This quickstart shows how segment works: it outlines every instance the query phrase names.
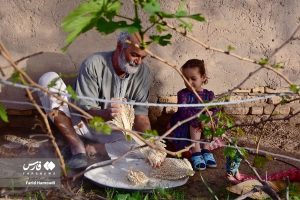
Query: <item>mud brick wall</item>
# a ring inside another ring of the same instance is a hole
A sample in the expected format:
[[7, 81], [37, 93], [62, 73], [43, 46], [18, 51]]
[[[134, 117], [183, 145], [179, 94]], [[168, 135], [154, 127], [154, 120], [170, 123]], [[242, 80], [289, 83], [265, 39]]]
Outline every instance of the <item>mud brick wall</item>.
[[[229, 114], [234, 115], [271, 115], [286, 116], [290, 114], [294, 114], [300, 111], [300, 104], [298, 99], [300, 95], [289, 94], [285, 99], [292, 102], [283, 104], [282, 102], [283, 98], [279, 96], [276, 96], [268, 99], [264, 99], [252, 102], [248, 102], [232, 105], [228, 105], [224, 107], [224, 111]], [[232, 95], [229, 97], [229, 101], [236, 101], [254, 98], [257, 97], [262, 97], [267, 95], [276, 94], [290, 93], [289, 88], [278, 88], [274, 89], [266, 87], [257, 87], [250, 89], [240, 89], [233, 91]]]
[[[268, 116], [272, 113], [272, 117], [281, 117], [296, 113], [300, 111], [300, 104], [299, 100], [295, 100], [300, 98], [300, 95], [289, 94], [287, 100], [294, 100], [292, 102], [284, 104], [280, 104], [282, 100], [282, 97], [278, 96], [266, 99], [250, 102], [236, 104], [224, 106], [224, 112], [235, 117], [240, 118], [259, 119], [263, 117]], [[238, 101], [257, 97], [261, 97], [273, 94], [292, 93], [288, 88], [280, 88], [258, 87], [255, 88], [247, 89], [238, 89], [233, 91], [231, 96], [227, 97], [228, 101]], [[177, 111], [177, 107], [164, 107], [162, 108], [150, 108], [150, 120], [155, 123], [157, 120], [161, 120], [163, 117], [161, 116], [168, 116]], [[163, 97], [158, 97], [158, 103], [177, 103], [177, 96], [167, 96]], [[295, 119], [300, 121], [299, 117]], [[276, 108], [274, 106], [279, 104]], [[274, 107], [276, 109], [273, 111]]]

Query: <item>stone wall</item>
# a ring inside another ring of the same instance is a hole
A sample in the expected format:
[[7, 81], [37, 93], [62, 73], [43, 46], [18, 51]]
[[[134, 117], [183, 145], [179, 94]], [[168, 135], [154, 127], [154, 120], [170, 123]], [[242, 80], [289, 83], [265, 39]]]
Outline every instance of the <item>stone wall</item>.
[[[270, 95], [278, 95], [267, 99], [261, 99], [256, 101], [250, 102], [246, 102], [237, 104], [227, 105], [223, 107], [224, 112], [237, 118], [259, 119], [267, 116], [271, 115], [276, 118], [279, 117], [281, 118], [289, 115], [293, 115], [300, 112], [300, 102], [299, 100], [300, 96], [295, 94], [291, 94], [289, 88], [282, 87], [273, 89], [268, 87], [256, 87], [251, 89], [240, 89], [234, 90], [230, 96], [225, 98], [230, 102], [235, 101], [240, 101], [248, 99]], [[162, 108], [150, 108], [150, 117], [152, 121], [157, 120], [160, 116], [165, 115], [169, 115], [177, 111], [177, 107], [166, 107]], [[158, 103], [177, 103], [177, 96], [173, 95], [173, 96], [158, 97]], [[283, 100], [292, 101], [288, 103], [283, 103]], [[284, 97], [280, 96], [279, 95], [288, 94], [288, 95]]]

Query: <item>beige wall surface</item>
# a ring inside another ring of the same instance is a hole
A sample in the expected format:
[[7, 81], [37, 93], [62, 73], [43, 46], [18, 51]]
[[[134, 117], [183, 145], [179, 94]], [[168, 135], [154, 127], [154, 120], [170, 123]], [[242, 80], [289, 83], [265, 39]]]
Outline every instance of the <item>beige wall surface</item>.
[[[101, 35], [95, 31], [91, 31], [82, 35], [71, 45], [65, 54], [60, 50], [63, 46], [66, 35], [60, 27], [62, 19], [74, 8], [79, 4], [80, 0], [0, 0], [0, 40], [16, 59], [42, 50], [44, 54], [29, 59], [19, 64], [36, 80], [43, 72], [54, 71], [67, 74], [76, 73], [83, 59], [93, 52], [113, 50], [116, 44], [117, 33], [106, 36]], [[300, 0], [247, 0], [243, 1], [237, 0], [186, 0], [189, 13], [202, 13], [207, 21], [203, 23], [194, 23], [192, 35], [210, 46], [226, 50], [228, 45], [235, 47], [234, 53], [257, 60], [263, 57], [268, 57], [289, 38], [299, 24]], [[240, 83], [252, 72], [258, 69], [258, 65], [251, 64], [223, 54], [207, 50], [178, 34], [173, 32], [172, 45], [165, 47], [153, 46], [152, 51], [179, 67], [190, 58], [199, 58], [205, 60], [207, 67], [209, 79], [209, 83], [205, 86], [219, 94], [227, 91]], [[185, 86], [179, 75], [171, 68], [151, 58], [145, 59], [151, 68], [154, 81], [151, 90], [151, 96], [150, 101], [155, 102], [158, 96], [174, 95]], [[293, 38], [271, 58], [272, 62], [284, 62], [285, 68], [281, 71], [292, 81], [300, 85], [300, 47], [300, 31]], [[258, 86], [280, 87], [287, 86], [285, 82], [272, 72], [262, 69], [243, 84], [240, 88], [250, 88]], [[22, 101], [26, 99], [24, 90], [6, 86], [1, 88], [0, 100], [13, 100]], [[180, 1], [161, 0], [163, 8], [169, 11], [176, 11]], [[132, 7], [124, 0], [123, 14], [130, 16], [133, 12]], [[7, 107], [25, 109], [29, 106], [6, 104]], [[8, 65], [0, 58], [0, 66]], [[4, 69], [6, 74], [12, 73], [10, 69]]]

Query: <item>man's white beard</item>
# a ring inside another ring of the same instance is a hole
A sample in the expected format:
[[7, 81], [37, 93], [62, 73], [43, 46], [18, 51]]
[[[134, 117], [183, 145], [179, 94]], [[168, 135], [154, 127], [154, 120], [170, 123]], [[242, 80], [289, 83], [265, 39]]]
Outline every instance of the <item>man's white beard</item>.
[[122, 51], [121, 55], [119, 57], [119, 65], [122, 71], [126, 72], [128, 74], [132, 74], [137, 72], [139, 68], [140, 65], [136, 65], [134, 62], [134, 61], [127, 62], [125, 56], [124, 51]]

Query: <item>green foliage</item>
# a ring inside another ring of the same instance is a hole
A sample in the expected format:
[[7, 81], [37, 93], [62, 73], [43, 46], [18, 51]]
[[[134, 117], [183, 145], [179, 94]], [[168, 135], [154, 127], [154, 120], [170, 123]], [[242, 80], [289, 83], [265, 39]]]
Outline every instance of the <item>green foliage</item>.
[[[71, 43], [81, 34], [95, 28], [101, 33], [108, 34], [115, 32], [117, 30], [126, 31], [130, 33], [139, 32], [143, 34], [147, 32], [150, 29], [143, 30], [143, 28], [139, 17], [136, 11], [136, 15], [132, 18], [128, 17], [124, 17], [118, 14], [122, 5], [120, 0], [90, 0], [82, 3], [65, 17], [61, 25], [68, 34], [66, 40], [66, 44], [63, 50], [66, 50]], [[202, 22], [206, 19], [200, 14], [195, 14], [189, 15], [184, 2], [181, 3], [175, 13], [167, 13], [162, 11], [158, 0], [135, 0], [133, 2], [136, 8], [140, 8], [145, 12], [149, 14], [149, 22], [156, 27], [159, 34], [166, 30], [166, 27], [163, 21], [163, 18], [172, 18], [179, 21], [179, 26], [187, 30], [191, 31], [193, 26], [191, 23], [183, 20], [184, 18]], [[154, 35], [150, 36], [153, 42], [163, 46], [170, 44], [171, 34], [167, 34], [165, 35]], [[116, 17], [127, 19], [118, 21], [114, 19]]]
[[248, 153], [247, 150], [241, 147], [240, 148], [239, 150], [241, 155], [246, 158], [248, 157]]
[[165, 35], [151, 35], [150, 38], [153, 42], [160, 44], [161, 46], [165, 46], [172, 43], [171, 42], [170, 40], [172, 36], [171, 34], [167, 34]]
[[299, 93], [300, 92], [300, 88], [299, 85], [293, 84], [291, 84], [289, 88], [290, 88], [291, 91], [295, 93]]
[[262, 66], [269, 64], [267, 63], [269, 63], [269, 59], [267, 58], [261, 58], [261, 60], [257, 63]]
[[205, 126], [203, 129], [203, 133], [206, 138], [211, 137], [213, 135], [213, 131], [212, 128]]
[[44, 200], [46, 199], [46, 195], [43, 193], [45, 192], [39, 191], [35, 192], [30, 192], [26, 193], [25, 199], [28, 200]]
[[132, 192], [128, 193], [124, 193], [120, 191], [113, 189], [108, 189], [110, 190], [106, 190], [106, 195], [108, 200], [180, 200], [184, 199], [184, 193], [178, 190], [166, 189], [154, 189], [152, 193]]
[[89, 121], [89, 126], [95, 130], [96, 130], [97, 134], [98, 132], [108, 135], [110, 135], [112, 130], [110, 126], [106, 124], [102, 118], [97, 116], [95, 117]]
[[77, 100], [78, 98], [76, 93], [72, 87], [73, 86], [68, 85], [66, 89], [68, 93], [69, 94], [70, 94], [72, 99]]
[[145, 133], [147, 133], [143, 135], [143, 138], [148, 139], [152, 137], [158, 136], [159, 135], [157, 131], [155, 130], [146, 130]]
[[96, 29], [100, 32], [105, 34], [109, 34], [114, 32], [118, 29], [123, 30], [121, 31], [126, 31], [130, 33], [138, 32], [141, 28], [141, 22], [138, 20], [135, 21], [131, 24], [127, 24], [127, 22], [125, 21], [116, 21], [108, 20], [103, 17], [102, 17], [98, 19], [96, 25]]
[[132, 137], [130, 135], [126, 134], [125, 133], [125, 137], [126, 141], [131, 141], [132, 139]]
[[300, 184], [298, 183], [290, 183], [289, 186], [290, 199], [293, 200], [300, 200]]
[[20, 72], [15, 71], [11, 76], [9, 79], [14, 83], [22, 83], [21, 76]]
[[160, 33], [161, 33], [167, 30], [167, 27], [165, 25], [161, 24], [157, 24], [156, 27], [157, 32]]
[[224, 152], [224, 154], [227, 158], [227, 156], [231, 158], [232, 159], [234, 159], [237, 154], [237, 150], [235, 148], [229, 147], [225, 147]]
[[51, 80], [49, 84], [47, 86], [48, 88], [52, 88], [52, 87], [56, 86], [56, 82], [60, 79], [60, 75], [59, 77], [57, 77]]
[[235, 49], [236, 48], [230, 45], [227, 46], [227, 51], [228, 53], [234, 51]]
[[161, 8], [159, 2], [156, 0], [139, 0], [140, 5], [142, 5], [142, 7], [148, 14], [153, 15], [161, 11]]
[[6, 109], [0, 102], [0, 117], [2, 121], [7, 122], [8, 122], [8, 118], [6, 110]]
[[259, 168], [263, 168], [267, 162], [267, 158], [266, 158], [262, 156], [256, 155], [253, 162], [254, 167]]
[[182, 11], [178, 12], [177, 12], [174, 14], [163, 12], [159, 12], [156, 14], [162, 18], [178, 18], [176, 19], [185, 18], [189, 18], [200, 22], [204, 22], [205, 20], [205, 18], [200, 14], [187, 15], [185, 12]]
[[81, 34], [86, 32], [90, 30], [95, 27], [96, 27], [98, 31], [107, 34], [113, 32], [118, 29], [125, 29], [130, 32], [136, 31], [139, 28], [133, 29], [133, 24], [129, 25], [124, 21], [113, 21], [114, 16], [118, 13], [121, 7], [121, 4], [119, 0], [90, 0], [82, 3], [76, 8], [66, 17], [63, 19], [62, 26], [65, 31], [69, 33], [66, 39], [66, 46], [62, 49], [64, 50]]
[[274, 68], [277, 69], [283, 69], [284, 67], [283, 63], [279, 62], [280, 63], [275, 63], [270, 66]]
[[218, 136], [216, 137], [221, 136], [225, 133], [225, 129], [223, 128], [217, 128], [215, 133], [214, 136]]
[[210, 121], [210, 117], [204, 114], [201, 114], [198, 118], [199, 120], [205, 123], [208, 123]]
[[183, 28], [188, 31], [192, 31], [193, 25], [194, 24], [185, 21], [181, 19], [178, 20], [181, 22], [179, 26]]

